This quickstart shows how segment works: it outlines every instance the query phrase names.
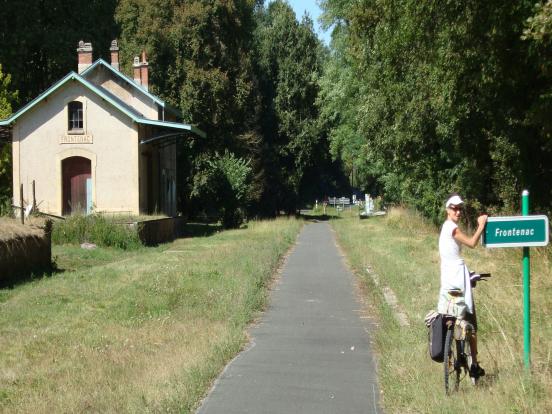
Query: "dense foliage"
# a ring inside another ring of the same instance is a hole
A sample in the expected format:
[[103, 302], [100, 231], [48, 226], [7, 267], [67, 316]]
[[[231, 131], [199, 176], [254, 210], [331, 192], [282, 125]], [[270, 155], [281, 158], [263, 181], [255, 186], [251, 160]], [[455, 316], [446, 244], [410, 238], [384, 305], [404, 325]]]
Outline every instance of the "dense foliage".
[[228, 228], [235, 227], [241, 224], [246, 216], [246, 208], [251, 199], [250, 188], [251, 169], [250, 162], [239, 158], [227, 151], [222, 156], [217, 153], [212, 155], [206, 154], [198, 157], [195, 163], [196, 169], [193, 173], [193, 182], [191, 195], [203, 208], [203, 212], [215, 217], [222, 222], [223, 226]]
[[271, 3], [265, 8], [258, 8], [257, 13], [258, 26], [255, 33], [258, 72], [262, 99], [262, 109], [261, 126], [263, 135], [262, 156], [263, 165], [265, 169], [263, 198], [265, 202], [265, 208], [277, 211], [293, 212], [302, 198], [319, 194], [330, 187], [332, 178], [323, 176], [330, 173], [335, 169], [329, 163], [327, 138], [324, 126], [319, 123], [318, 109], [315, 104], [319, 91], [319, 80], [322, 68], [323, 50], [314, 32], [312, 22], [306, 15], [299, 23], [292, 9], [287, 3], [279, 0]]
[[27, 103], [64, 76], [71, 70], [76, 70], [77, 64], [76, 48], [80, 40], [92, 42], [95, 48], [95, 56], [108, 57], [110, 41], [116, 37], [117, 31], [113, 16], [117, 0], [91, 0], [87, 1], [77, 0], [11, 0], [0, 3], [0, 61], [6, 71], [12, 75], [13, 87], [20, 92], [21, 104]]
[[[219, 161], [218, 153], [228, 151], [231, 156], [246, 162], [251, 169], [246, 197], [236, 200], [239, 209], [253, 215], [274, 215], [281, 211], [295, 212], [304, 196], [331, 184], [336, 167], [328, 157], [326, 134], [318, 122], [318, 111], [314, 104], [318, 93], [318, 81], [322, 65], [322, 47], [308, 18], [299, 23], [291, 7], [281, 0], [273, 2], [266, 7], [262, 2], [250, 0], [216, 1], [168, 1], [121, 0], [115, 17], [121, 28], [121, 48], [124, 62], [130, 62], [132, 56], [145, 49], [153, 69], [150, 78], [153, 91], [181, 110], [184, 119], [207, 132], [207, 138], [192, 141], [190, 163], [192, 172], [187, 181], [190, 197], [186, 210], [193, 212], [199, 206], [207, 206], [202, 200], [208, 198], [219, 203], [229, 202], [223, 191], [213, 199], [215, 177], [223, 173], [216, 166]], [[227, 212], [233, 208], [229, 205], [223, 209]]]
[[342, 158], [346, 166], [355, 169], [364, 186], [384, 193], [388, 200], [413, 205], [429, 216], [437, 218], [444, 196], [452, 190], [459, 191], [472, 201], [472, 207], [506, 211], [518, 210], [520, 190], [528, 187], [537, 209], [549, 208], [552, 194], [547, 178], [552, 174], [552, 142], [550, 138], [550, 62], [548, 45], [537, 41], [550, 13], [548, 4], [534, 10], [532, 1], [432, 2], [381, 0], [377, 1], [325, 0], [322, 4], [326, 25], [334, 25], [332, 55], [325, 68], [320, 103], [323, 115], [331, 124], [331, 148], [334, 156]]
[[[259, 93], [252, 65], [252, 33], [254, 25], [253, 14], [254, 2], [249, 0], [221, 1], [172, 1], [120, 0], [115, 17], [121, 28], [120, 41], [123, 61], [128, 72], [133, 56], [139, 54], [142, 49], [146, 50], [151, 69], [150, 80], [152, 91], [181, 110], [184, 121], [197, 126], [208, 134], [206, 139], [192, 140], [186, 153], [192, 174], [185, 177], [184, 184], [190, 197], [181, 208], [193, 214], [197, 212], [198, 206], [209, 208], [220, 200], [212, 199], [213, 186], [209, 184], [221, 170], [212, 166], [218, 165], [218, 152], [228, 151], [246, 160], [257, 159], [261, 138], [258, 132]], [[260, 198], [260, 193], [253, 183], [250, 193], [252, 198]], [[255, 168], [259, 168], [258, 162], [253, 162]], [[205, 203], [205, 199], [211, 199], [211, 203]]]
[[[11, 204], [12, 178], [11, 157], [11, 144], [0, 136], [0, 215], [9, 209], [9, 204]], [[11, 87], [11, 75], [3, 73], [1, 63], [0, 66], [0, 120], [10, 116], [12, 112], [12, 105], [18, 100], [18, 93], [13, 91]]]

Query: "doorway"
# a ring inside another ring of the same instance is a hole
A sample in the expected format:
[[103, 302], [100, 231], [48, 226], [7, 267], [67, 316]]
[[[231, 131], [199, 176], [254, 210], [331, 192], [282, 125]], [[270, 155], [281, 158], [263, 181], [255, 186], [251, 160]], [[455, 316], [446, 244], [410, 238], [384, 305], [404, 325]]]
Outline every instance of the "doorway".
[[74, 156], [62, 160], [62, 184], [63, 188], [62, 195], [63, 215], [69, 215], [77, 213], [81, 213], [90, 214], [92, 210], [92, 191], [91, 168], [91, 161], [85, 157]]

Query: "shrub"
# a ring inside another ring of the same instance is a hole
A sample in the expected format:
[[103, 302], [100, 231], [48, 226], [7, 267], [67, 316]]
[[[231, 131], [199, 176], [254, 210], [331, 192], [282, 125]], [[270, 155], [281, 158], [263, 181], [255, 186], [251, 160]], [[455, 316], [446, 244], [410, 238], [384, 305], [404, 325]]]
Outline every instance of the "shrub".
[[123, 249], [135, 249], [142, 245], [136, 229], [130, 228], [124, 225], [116, 224], [97, 214], [87, 215], [76, 215], [69, 217], [64, 221], [56, 222], [53, 228], [52, 237], [52, 242], [58, 244], [79, 244], [85, 242], [93, 243], [99, 246], [108, 247], [115, 247]]
[[238, 227], [244, 220], [250, 186], [251, 167], [249, 161], [244, 160], [227, 151], [223, 154], [206, 155], [198, 159], [193, 183], [192, 196], [207, 212], [214, 212], [225, 228], [231, 228]]

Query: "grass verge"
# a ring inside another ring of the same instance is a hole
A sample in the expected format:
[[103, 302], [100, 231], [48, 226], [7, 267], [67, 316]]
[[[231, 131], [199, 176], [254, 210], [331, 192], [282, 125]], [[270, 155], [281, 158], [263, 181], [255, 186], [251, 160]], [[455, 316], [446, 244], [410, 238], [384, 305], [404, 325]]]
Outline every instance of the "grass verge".
[[60, 273], [0, 291], [0, 411], [20, 413], [81, 412], [192, 412], [224, 365], [239, 351], [246, 341], [245, 328], [266, 302], [268, 283], [282, 256], [294, 241], [302, 223], [291, 218], [273, 221], [250, 222], [247, 229], [219, 232], [209, 236], [181, 239], [160, 247], [126, 251], [110, 248], [100, 248], [91, 251], [69, 246], [54, 246], [54, 253]]
[[[443, 366], [431, 361], [428, 354], [427, 331], [423, 321], [425, 314], [436, 307], [439, 283], [438, 229], [412, 213], [394, 209], [387, 216], [363, 220], [345, 215], [331, 222], [338, 236], [339, 243], [347, 255], [352, 266], [365, 285], [368, 299], [376, 304], [380, 325], [376, 335], [380, 384], [382, 391], [384, 410], [391, 413], [431, 413], [454, 412], [499, 413], [523, 413], [552, 412], [552, 320], [550, 316], [552, 308], [552, 272], [549, 252], [544, 249], [531, 249], [532, 261], [531, 287], [532, 315], [532, 375], [525, 375], [523, 367], [523, 327], [521, 249], [464, 249], [464, 256], [469, 267], [482, 272], [489, 271], [494, 275], [486, 284], [480, 282], [475, 290], [479, 325], [480, 361], [488, 373], [474, 389], [466, 378], [462, 381], [459, 392], [450, 397], [444, 397]], [[410, 326], [400, 326], [393, 310], [384, 299], [384, 287], [392, 289], [397, 297], [399, 304], [410, 320]], [[367, 267], [378, 276], [378, 282], [366, 271]]]

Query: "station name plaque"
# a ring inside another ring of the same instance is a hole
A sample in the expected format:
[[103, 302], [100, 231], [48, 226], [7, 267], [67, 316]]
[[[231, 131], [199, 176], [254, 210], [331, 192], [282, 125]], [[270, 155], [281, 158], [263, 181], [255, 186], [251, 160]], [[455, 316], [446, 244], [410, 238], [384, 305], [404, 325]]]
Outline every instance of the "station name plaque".
[[62, 135], [60, 138], [60, 144], [92, 144], [93, 142], [93, 136], [89, 134], [78, 134], [73, 135]]

